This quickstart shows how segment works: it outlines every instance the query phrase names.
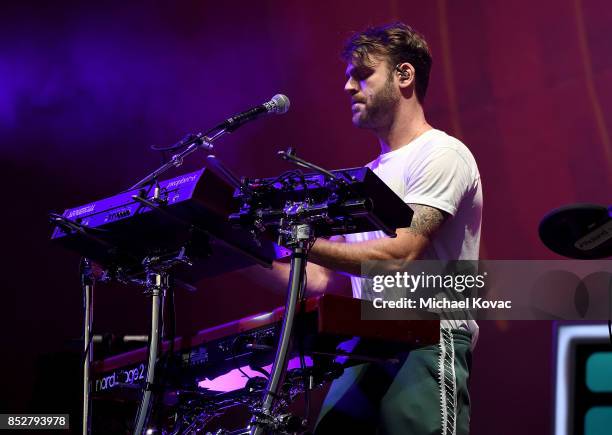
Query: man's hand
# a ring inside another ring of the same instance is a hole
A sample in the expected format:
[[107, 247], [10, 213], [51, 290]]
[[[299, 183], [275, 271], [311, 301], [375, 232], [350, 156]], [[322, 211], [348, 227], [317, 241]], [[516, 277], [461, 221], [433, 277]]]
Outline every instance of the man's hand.
[[[310, 256], [306, 268], [306, 280], [307, 284], [306, 289], [307, 294], [333, 293], [351, 296], [350, 283], [348, 277], [344, 276], [317, 264], [310, 262]], [[273, 269], [266, 269], [259, 266], [253, 266], [240, 270], [241, 274], [278, 294], [286, 295], [290, 271], [289, 257], [285, 257], [273, 262]], [[334, 236], [330, 240], [339, 243], [344, 243], [344, 236]]]

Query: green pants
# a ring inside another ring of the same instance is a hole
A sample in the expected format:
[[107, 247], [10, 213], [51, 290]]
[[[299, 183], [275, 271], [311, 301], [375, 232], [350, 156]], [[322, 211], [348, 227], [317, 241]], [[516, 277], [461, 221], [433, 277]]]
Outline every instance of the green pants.
[[467, 435], [469, 431], [469, 418], [470, 402], [468, 390], [468, 383], [471, 361], [471, 333], [459, 330], [441, 329], [440, 344], [419, 348], [401, 355], [399, 364], [386, 363], [382, 364], [368, 363], [347, 368], [341, 377], [334, 381], [324, 401], [314, 434], [376, 434], [421, 435], [439, 434], [446, 435]]

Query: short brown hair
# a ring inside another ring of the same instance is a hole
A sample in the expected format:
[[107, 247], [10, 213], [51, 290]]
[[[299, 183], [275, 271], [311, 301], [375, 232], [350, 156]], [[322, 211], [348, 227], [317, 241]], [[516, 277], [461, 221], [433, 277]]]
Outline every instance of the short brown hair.
[[364, 65], [372, 61], [370, 55], [381, 55], [386, 57], [392, 72], [397, 64], [409, 62], [415, 68], [415, 91], [419, 102], [423, 103], [428, 85], [432, 59], [427, 43], [422, 35], [404, 23], [398, 22], [392, 24], [376, 27], [371, 27], [361, 32], [354, 34], [347, 42], [342, 52], [342, 58], [348, 62], [353, 61]]

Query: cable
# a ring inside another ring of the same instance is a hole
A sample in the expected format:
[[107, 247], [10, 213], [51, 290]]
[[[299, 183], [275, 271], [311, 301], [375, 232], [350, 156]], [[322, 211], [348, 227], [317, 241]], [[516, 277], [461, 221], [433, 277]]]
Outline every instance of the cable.
[[93, 342], [93, 338], [94, 334], [90, 334], [90, 338], [89, 339], [86, 347], [82, 354], [81, 362], [81, 366], [79, 367], [83, 367], [88, 356], [89, 351], [91, 343]]
[[269, 379], [271, 374], [262, 367], [251, 367], [251, 369], [260, 373], [263, 374], [266, 379]]
[[241, 336], [237, 336], [232, 342], [231, 347], [230, 345], [231, 353], [231, 360], [234, 365], [235, 368], [239, 370], [239, 372], [249, 380], [252, 378], [247, 373], [243, 371], [241, 367], [240, 367], [236, 358], [237, 358], [235, 351], [235, 347], [237, 342], [240, 338], [243, 338]]
[[151, 145], [150, 149], [154, 151], [161, 151], [165, 152], [174, 151], [188, 146], [202, 139], [207, 140], [206, 136], [213, 132], [223, 129], [223, 125], [218, 125], [208, 130], [202, 134], [194, 134], [190, 133], [186, 135], [178, 142], [172, 145], [167, 146], [163, 146]]

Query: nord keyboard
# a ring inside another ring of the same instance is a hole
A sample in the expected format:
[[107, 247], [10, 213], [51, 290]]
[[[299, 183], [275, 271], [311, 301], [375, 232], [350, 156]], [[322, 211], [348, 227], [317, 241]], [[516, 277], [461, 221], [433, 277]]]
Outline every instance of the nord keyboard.
[[[357, 363], [373, 359], [394, 357], [392, 343], [405, 347], [434, 344], [439, 342], [439, 320], [361, 320], [361, 300], [329, 294], [319, 296], [308, 298], [301, 307], [297, 319], [297, 330], [293, 345], [295, 355], [301, 345], [305, 353], [313, 359], [343, 355]], [[279, 307], [273, 311], [248, 317], [201, 331], [191, 337], [179, 337], [174, 340], [174, 353], [170, 357], [170, 373], [166, 378], [171, 378], [174, 388], [194, 389], [201, 380], [214, 378], [242, 366], [263, 367], [270, 364], [273, 360], [277, 336], [285, 307]], [[93, 391], [98, 393], [138, 391], [138, 387], [142, 385], [146, 372], [147, 348], [143, 348], [94, 362]], [[338, 344], [354, 336], [360, 337], [363, 342], [370, 343], [368, 354], [339, 353], [335, 348]], [[162, 346], [162, 359], [167, 358], [171, 343], [165, 341]]]

